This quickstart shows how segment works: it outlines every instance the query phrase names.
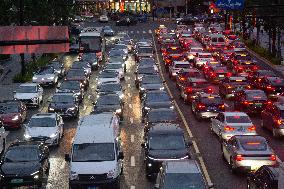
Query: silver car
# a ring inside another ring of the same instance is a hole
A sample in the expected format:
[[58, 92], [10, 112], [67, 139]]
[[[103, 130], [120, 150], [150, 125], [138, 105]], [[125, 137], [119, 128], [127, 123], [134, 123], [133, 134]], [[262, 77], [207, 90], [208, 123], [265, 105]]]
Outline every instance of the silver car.
[[227, 141], [223, 141], [222, 146], [222, 152], [225, 159], [229, 164], [233, 172], [240, 171], [255, 171], [264, 165], [275, 165], [277, 157], [274, 152], [269, 146], [265, 138], [257, 135], [253, 136], [236, 135]]
[[219, 139], [225, 140], [229, 140], [232, 136], [237, 135], [256, 135], [256, 128], [247, 114], [243, 112], [220, 112], [216, 117], [211, 119], [211, 130], [221, 138]]

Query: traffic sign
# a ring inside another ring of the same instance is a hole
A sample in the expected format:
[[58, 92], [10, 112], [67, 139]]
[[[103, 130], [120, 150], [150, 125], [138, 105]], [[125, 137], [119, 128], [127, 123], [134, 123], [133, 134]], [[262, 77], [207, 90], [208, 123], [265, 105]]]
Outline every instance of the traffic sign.
[[226, 10], [240, 10], [244, 8], [244, 0], [217, 0], [216, 2], [216, 6], [221, 9]]

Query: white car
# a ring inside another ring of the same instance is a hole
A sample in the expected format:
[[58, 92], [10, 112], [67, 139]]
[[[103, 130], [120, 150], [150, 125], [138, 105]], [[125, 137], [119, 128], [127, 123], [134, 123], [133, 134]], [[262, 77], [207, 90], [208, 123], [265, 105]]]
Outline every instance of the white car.
[[182, 69], [187, 70], [190, 68], [190, 63], [187, 61], [174, 61], [172, 65], [170, 65], [169, 70], [169, 77], [173, 79], [175, 79], [178, 72], [182, 70]]
[[34, 83], [38, 83], [42, 85], [57, 85], [58, 81], [58, 74], [54, 68], [50, 66], [43, 68], [34, 74], [33, 79], [32, 77], [32, 82]]
[[120, 79], [124, 79], [125, 77], [124, 66], [121, 62], [121, 64], [115, 63], [110, 63], [106, 64], [106, 65], [104, 69], [106, 71], [114, 71], [118, 73], [119, 80]]
[[99, 17], [99, 21], [102, 22], [108, 22], [109, 20], [107, 16], [108, 15], [102, 15]]
[[15, 92], [14, 90], [14, 98], [23, 102], [28, 106], [35, 106], [39, 107], [40, 104], [43, 100], [43, 89], [39, 84], [33, 83], [24, 83], [19, 86]]
[[120, 83], [120, 80], [117, 72], [111, 71], [104, 71], [100, 72], [100, 73], [97, 79], [97, 85], [100, 85], [104, 83]]
[[25, 132], [24, 136], [26, 140], [37, 141], [39, 141], [43, 142], [48, 145], [59, 145], [60, 139], [62, 138], [63, 134], [63, 127], [64, 123], [62, 117], [56, 113], [39, 113], [32, 116], [28, 124], [25, 125]]
[[214, 60], [214, 59], [211, 53], [198, 53], [195, 58], [194, 61], [196, 67], [199, 68], [200, 68], [209, 61]]
[[211, 118], [211, 130], [220, 137], [220, 139], [227, 141], [228, 140], [233, 136], [236, 135], [256, 135], [256, 128], [253, 124], [250, 118], [246, 113], [242, 112], [222, 112], [218, 114], [216, 118]]

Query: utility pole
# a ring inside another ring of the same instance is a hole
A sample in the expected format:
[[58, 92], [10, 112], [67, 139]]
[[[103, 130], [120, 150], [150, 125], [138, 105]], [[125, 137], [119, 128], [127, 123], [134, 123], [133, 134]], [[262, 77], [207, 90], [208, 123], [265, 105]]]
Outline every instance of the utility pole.
[[[24, 3], [23, 1], [25, 0], [20, 0], [19, 15], [19, 25], [22, 26], [24, 25]], [[23, 76], [26, 72], [25, 57], [24, 53], [21, 53], [20, 55], [21, 61], [20, 59], [21, 63], [21, 75]]]

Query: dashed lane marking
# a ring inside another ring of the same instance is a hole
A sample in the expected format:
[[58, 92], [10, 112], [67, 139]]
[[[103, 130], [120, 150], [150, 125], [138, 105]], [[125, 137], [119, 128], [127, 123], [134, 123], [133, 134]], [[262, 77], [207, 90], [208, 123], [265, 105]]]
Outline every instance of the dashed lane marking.
[[[193, 135], [191, 131], [183, 113], [180, 109], [178, 105], [174, 99], [174, 102], [175, 106], [179, 113], [180, 117], [181, 117], [187, 131], [189, 135], [189, 137], [193, 137]], [[212, 182], [209, 174], [203, 159], [200, 155], [200, 157], [198, 157], [200, 164], [206, 179], [208, 184], [212, 184]], [[160, 71], [162, 79], [163, 80], [165, 80], [164, 76], [162, 72], [161, 65], [158, 54], [158, 52], [156, 44], [154, 37], [154, 36], [152, 33], [152, 37], [154, 44], [155, 51], [156, 53], [156, 58], [158, 62], [158, 64]], [[194, 141], [192, 141], [195, 152], [198, 154], [200, 153], [199, 149], [196, 142]], [[173, 98], [173, 96], [166, 82], [165, 85], [165, 86], [167, 90], [170, 95], [171, 98]]]
[[131, 135], [131, 143], [135, 142], [134, 141], [134, 135]]
[[132, 104], [129, 104], [129, 108], [132, 108]]
[[149, 30], [149, 34], [153, 33], [152, 32], [152, 30]]
[[85, 111], [87, 108], [87, 106], [84, 106], [83, 110]]
[[133, 156], [131, 156], [131, 167], [135, 167], [135, 157]]
[[130, 123], [133, 124], [133, 118], [130, 118]]

